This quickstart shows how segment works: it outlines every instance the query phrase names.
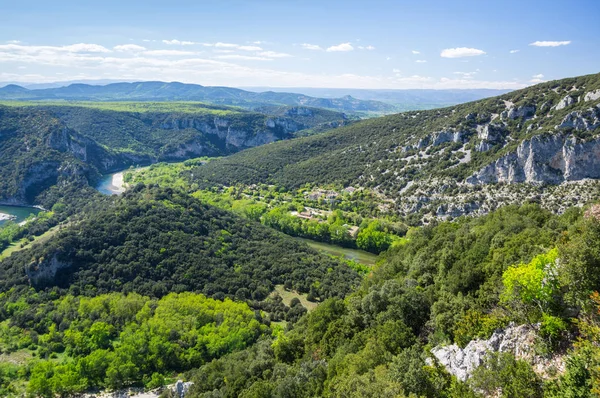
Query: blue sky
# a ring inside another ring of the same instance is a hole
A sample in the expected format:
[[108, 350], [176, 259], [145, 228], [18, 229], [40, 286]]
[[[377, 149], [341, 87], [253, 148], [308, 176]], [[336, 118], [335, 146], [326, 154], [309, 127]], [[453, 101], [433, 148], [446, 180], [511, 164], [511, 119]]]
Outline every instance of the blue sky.
[[0, 82], [44, 82], [91, 79], [146, 80], [180, 81], [208, 85], [293, 87], [382, 88], [517, 88], [547, 80], [600, 72], [600, 0], [542, 1], [399, 1], [330, 1], [326, 0], [168, 1], [2, 1], [0, 20]]

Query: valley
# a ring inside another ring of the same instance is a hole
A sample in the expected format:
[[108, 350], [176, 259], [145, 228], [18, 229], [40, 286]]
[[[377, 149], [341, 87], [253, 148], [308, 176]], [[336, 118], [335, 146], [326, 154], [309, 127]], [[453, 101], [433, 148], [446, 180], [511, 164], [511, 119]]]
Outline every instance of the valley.
[[[0, 104], [0, 198], [3, 202], [42, 206], [25, 220], [31, 208], [2, 206], [0, 212], [20, 217], [0, 224], [0, 396], [74, 397], [87, 393], [119, 393], [133, 388], [164, 397], [175, 396], [168, 387], [180, 379], [190, 383], [184, 397], [532, 397], [593, 396], [578, 393], [599, 388], [600, 224], [597, 142], [600, 131], [600, 74], [549, 82], [468, 103], [364, 119], [335, 110], [268, 102], [248, 110], [249, 94], [236, 92], [235, 106], [198, 102], [203, 87], [145, 84], [98, 88], [28, 90], [6, 89], [21, 99]], [[41, 101], [59, 95], [73, 95], [74, 102]]]

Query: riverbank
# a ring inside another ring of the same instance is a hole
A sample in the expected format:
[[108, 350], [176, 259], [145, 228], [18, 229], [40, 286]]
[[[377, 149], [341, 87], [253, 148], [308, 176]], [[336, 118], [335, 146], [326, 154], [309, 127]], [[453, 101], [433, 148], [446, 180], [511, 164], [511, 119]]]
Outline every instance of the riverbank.
[[37, 215], [42, 209], [35, 207], [18, 206], [6, 205], [0, 205], [0, 226], [8, 221], [14, 221], [20, 223], [32, 214]]
[[0, 221], [5, 221], [12, 220], [16, 218], [14, 215], [3, 213], [0, 212]]
[[119, 195], [126, 191], [126, 185], [124, 182], [124, 171], [123, 171], [112, 174], [110, 174], [102, 178], [102, 179], [96, 188], [99, 192], [108, 195]]

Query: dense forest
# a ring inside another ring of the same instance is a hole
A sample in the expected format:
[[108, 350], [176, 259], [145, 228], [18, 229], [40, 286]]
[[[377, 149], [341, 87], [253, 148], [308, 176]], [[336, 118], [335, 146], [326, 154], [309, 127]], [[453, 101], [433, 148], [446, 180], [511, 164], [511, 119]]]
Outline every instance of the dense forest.
[[[225, 356], [188, 373], [194, 382], [193, 396], [254, 397], [394, 397], [405, 396], [470, 397], [489, 396], [501, 391], [504, 397], [591, 397], [598, 388], [598, 370], [600, 365], [598, 297], [589, 295], [600, 287], [597, 246], [600, 223], [594, 217], [582, 217], [581, 209], [573, 209], [559, 218], [534, 205], [508, 207], [482, 218], [468, 219], [426, 227], [413, 232], [409, 243], [387, 253], [388, 261], [365, 280], [360, 289], [344, 300], [332, 299], [325, 302], [295, 325], [293, 329], [274, 339], [264, 338], [251, 348]], [[463, 347], [472, 339], [489, 337], [496, 329], [509, 326], [510, 322], [540, 324], [539, 338], [535, 343], [538, 355], [551, 357], [555, 350], [562, 352], [565, 368], [564, 373], [543, 378], [524, 360], [507, 353], [491, 354], [466, 383], [453, 377], [431, 356], [433, 346], [455, 342]], [[576, 343], [568, 349], [558, 348], [570, 335]], [[562, 258], [558, 269], [550, 268], [557, 257]]]
[[39, 289], [54, 287], [76, 294], [94, 295], [115, 291], [127, 293], [134, 292], [159, 298], [170, 292], [194, 291], [216, 298], [235, 297], [260, 301], [266, 298], [276, 284], [286, 284], [295, 290], [305, 293], [312, 291], [317, 298], [342, 297], [355, 285], [359, 276], [343, 262], [323, 256], [302, 244], [256, 223], [205, 204], [182, 192], [138, 185], [119, 198], [65, 227], [49, 242], [15, 253], [0, 263], [3, 276], [0, 287], [3, 291], [20, 286], [32, 285]]

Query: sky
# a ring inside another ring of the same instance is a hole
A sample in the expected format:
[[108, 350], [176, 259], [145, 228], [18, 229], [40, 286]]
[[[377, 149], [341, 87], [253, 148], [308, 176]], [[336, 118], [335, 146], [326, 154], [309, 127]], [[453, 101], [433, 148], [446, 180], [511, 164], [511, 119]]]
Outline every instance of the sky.
[[434, 88], [481, 88], [514, 89], [549, 80], [600, 72], [600, 0], [493, 1], [481, 0], [360, 1], [302, 0], [196, 0], [192, 1], [164, 0], [0, 1], [0, 82], [32, 83], [102, 79], [131, 81], [154, 80], [241, 87], [253, 86], [394, 89]]

